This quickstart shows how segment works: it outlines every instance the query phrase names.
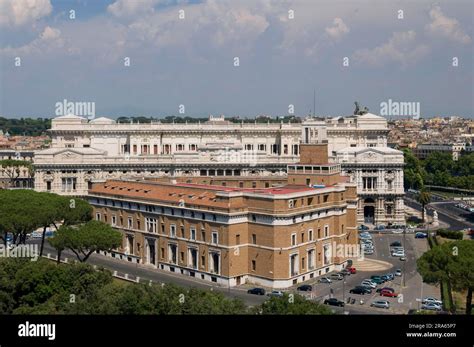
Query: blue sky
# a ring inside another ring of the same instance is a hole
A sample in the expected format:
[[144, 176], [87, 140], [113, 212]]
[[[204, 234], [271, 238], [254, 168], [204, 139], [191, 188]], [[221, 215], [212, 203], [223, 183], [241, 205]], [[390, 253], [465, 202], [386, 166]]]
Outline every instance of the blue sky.
[[[8, 117], [34, 116], [53, 117], [56, 103], [65, 99], [75, 102], [95, 102], [96, 114], [114, 117], [126, 115], [164, 116], [178, 114], [179, 105], [184, 105], [186, 116], [205, 116], [212, 114], [251, 116], [260, 114], [287, 115], [289, 105], [294, 105], [296, 115], [306, 115], [313, 109], [313, 89], [316, 89], [316, 115], [347, 115], [353, 111], [353, 102], [357, 100], [375, 113], [380, 113], [380, 104], [389, 100], [420, 103], [422, 117], [455, 115], [473, 117], [474, 103], [473, 22], [474, 2], [469, 0], [420, 1], [258, 0], [209, 0], [197, 1], [175, 0], [30, 0], [30, 8], [21, 0], [0, 0], [0, 115]], [[69, 10], [75, 10], [75, 19], [69, 19]], [[130, 58], [130, 66], [124, 66], [126, 57]], [[457, 58], [458, 67], [452, 66], [453, 58]], [[179, 18], [180, 10], [184, 10], [184, 19]], [[22, 65], [14, 66], [19, 57]], [[342, 66], [346, 57], [349, 66]], [[234, 66], [236, 56], [240, 65]]]

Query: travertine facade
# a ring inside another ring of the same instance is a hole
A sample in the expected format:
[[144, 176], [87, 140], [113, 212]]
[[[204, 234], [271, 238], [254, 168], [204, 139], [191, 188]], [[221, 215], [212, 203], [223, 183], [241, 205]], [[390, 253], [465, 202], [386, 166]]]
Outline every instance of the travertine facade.
[[[300, 141], [311, 132], [318, 131], [327, 141], [330, 161], [336, 162], [340, 150], [350, 147], [367, 147], [386, 148], [388, 130], [385, 118], [370, 114], [356, 116], [308, 119], [302, 123], [239, 124], [227, 122], [221, 118], [200, 124], [117, 124], [113, 120], [101, 117], [90, 121], [80, 117], [69, 115], [55, 118], [52, 122], [52, 148], [35, 153], [35, 189], [39, 191], [50, 191], [68, 195], [85, 195], [93, 180], [117, 179], [123, 177], [140, 177], [144, 178], [178, 176], [193, 177], [203, 176], [228, 177], [258, 177], [265, 176], [286, 178], [287, 165], [298, 162], [300, 153]], [[391, 222], [391, 217], [379, 218], [380, 213], [374, 216], [373, 224]], [[380, 162], [372, 161], [373, 170], [384, 166], [383, 157]], [[404, 180], [398, 176], [392, 183], [398, 185]], [[403, 160], [402, 152], [392, 154]], [[342, 162], [343, 169], [349, 166], [350, 162]]]

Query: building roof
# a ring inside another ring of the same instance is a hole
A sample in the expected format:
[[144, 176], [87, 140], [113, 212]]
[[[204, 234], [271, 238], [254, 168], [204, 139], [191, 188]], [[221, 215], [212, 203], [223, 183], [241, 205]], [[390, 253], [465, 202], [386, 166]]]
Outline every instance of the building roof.
[[383, 154], [402, 154], [404, 153], [400, 151], [390, 147], [365, 147], [360, 146], [356, 147], [346, 147], [337, 151], [338, 155], [340, 153], [354, 153], [373, 152], [377, 152]]

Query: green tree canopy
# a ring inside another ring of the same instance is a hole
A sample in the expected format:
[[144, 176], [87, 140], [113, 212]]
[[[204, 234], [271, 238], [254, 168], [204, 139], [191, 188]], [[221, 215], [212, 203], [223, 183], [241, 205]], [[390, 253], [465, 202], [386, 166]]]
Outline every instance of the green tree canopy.
[[467, 290], [466, 305], [466, 314], [471, 314], [472, 310], [472, 294], [474, 287], [474, 243], [470, 240], [462, 240], [453, 242], [447, 242], [433, 248], [429, 251], [423, 254], [417, 261], [418, 270], [422, 276], [424, 281], [428, 283], [438, 283], [444, 280], [449, 281], [453, 289], [458, 290]]

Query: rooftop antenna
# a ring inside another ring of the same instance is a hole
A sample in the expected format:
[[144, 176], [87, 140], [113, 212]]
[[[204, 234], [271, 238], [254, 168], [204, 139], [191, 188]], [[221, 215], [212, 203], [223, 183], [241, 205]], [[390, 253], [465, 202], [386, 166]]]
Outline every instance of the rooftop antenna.
[[315, 116], [315, 112], [316, 96], [316, 92], [314, 88], [313, 101], [313, 116]]

